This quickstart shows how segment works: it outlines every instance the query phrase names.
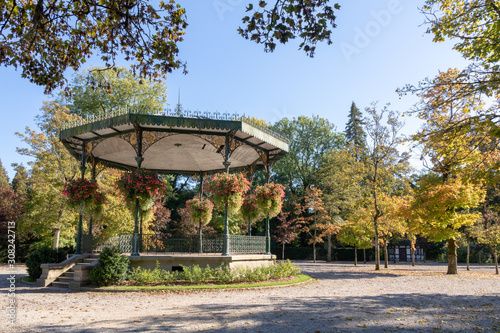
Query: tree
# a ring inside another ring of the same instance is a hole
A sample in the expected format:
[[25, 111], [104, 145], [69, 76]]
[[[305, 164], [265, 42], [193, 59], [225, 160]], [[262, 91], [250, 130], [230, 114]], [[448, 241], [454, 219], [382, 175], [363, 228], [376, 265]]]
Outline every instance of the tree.
[[[458, 71], [458, 75], [445, 77], [438, 82], [432, 79], [426, 79], [415, 86], [410, 84], [399, 90], [401, 94], [410, 93], [424, 93], [439, 87], [454, 87], [454, 93], [442, 98], [441, 102], [448, 102], [459, 99], [472, 98], [478, 99], [485, 95], [495, 101], [493, 107], [483, 110], [480, 114], [470, 115], [464, 123], [475, 122], [495, 123], [497, 128], [499, 121], [498, 104], [497, 100], [500, 95], [498, 84], [500, 77], [500, 68], [498, 64], [500, 59], [498, 26], [500, 22], [500, 7], [496, 1], [484, 0], [460, 1], [436, 0], [426, 0], [422, 9], [429, 27], [426, 32], [433, 34], [435, 42], [443, 42], [449, 39], [454, 43], [454, 49], [461, 53], [465, 59], [470, 60], [471, 64], [465, 69]], [[460, 89], [455, 88], [460, 85]]]
[[337, 240], [344, 244], [354, 246], [355, 252], [355, 257], [354, 264], [356, 267], [358, 262], [357, 257], [357, 249], [367, 249], [372, 247], [373, 231], [373, 225], [370, 212], [368, 208], [361, 205], [349, 216], [349, 220], [345, 221], [341, 229], [337, 235]]
[[470, 226], [480, 218], [480, 213], [470, 213], [469, 210], [478, 206], [484, 199], [484, 190], [478, 185], [466, 182], [461, 175], [450, 177], [444, 181], [442, 176], [431, 173], [421, 178], [415, 190], [415, 200], [412, 207], [419, 220], [419, 227], [420, 233], [433, 241], [440, 241], [447, 240], [448, 244], [448, 269], [447, 274], [458, 274], [457, 265], [456, 239], [458, 238], [461, 228], [465, 226]]
[[264, 1], [259, 1], [258, 7], [255, 10], [253, 4], [249, 4], [246, 11], [254, 14], [243, 17], [242, 22], [248, 25], [244, 28], [239, 27], [238, 31], [245, 39], [249, 39], [259, 44], [263, 44], [265, 52], [273, 52], [276, 46], [276, 41], [285, 44], [290, 40], [299, 37], [302, 41], [299, 46], [299, 49], [303, 49], [310, 57], [314, 56], [317, 42], [326, 40], [328, 44], [332, 44], [331, 37], [331, 31], [329, 25], [333, 28], [336, 28], [335, 20], [334, 9], [340, 9], [340, 5], [336, 4], [332, 7], [328, 6], [329, 0], [302, 1], [294, 0], [276, 0], [274, 6], [270, 6]]
[[399, 113], [389, 110], [387, 104], [379, 113], [375, 102], [372, 106], [365, 109], [368, 115], [365, 119], [365, 127], [369, 138], [367, 171], [368, 181], [368, 192], [371, 198], [371, 202], [372, 220], [374, 228], [375, 264], [375, 270], [380, 270], [379, 222], [380, 218], [386, 213], [381, 201], [383, 195], [390, 197], [396, 177], [404, 175], [408, 168], [408, 157], [405, 153], [400, 155], [397, 149], [398, 145], [402, 143], [404, 139], [398, 134], [403, 125], [399, 118]]
[[8, 177], [7, 173], [0, 159], [0, 186], [10, 186], [9, 178]]
[[43, 242], [47, 244], [53, 239], [54, 248], [59, 247], [59, 235], [65, 244], [72, 243], [77, 220], [76, 213], [68, 208], [62, 190], [66, 181], [74, 178], [80, 173], [78, 161], [72, 157], [60, 141], [57, 133], [63, 122], [73, 120], [74, 116], [67, 114], [67, 109], [56, 104], [47, 102], [41, 108], [42, 113], [35, 118], [41, 131], [39, 133], [27, 127], [24, 134], [16, 133], [29, 147], [16, 149], [20, 154], [32, 157], [34, 161], [29, 163], [31, 167], [31, 173], [29, 181], [30, 189], [30, 199], [26, 208], [26, 214], [20, 221], [19, 225], [20, 233], [33, 233]]
[[285, 245], [290, 244], [296, 239], [299, 233], [300, 228], [300, 224], [299, 224], [297, 219], [289, 218], [290, 212], [281, 212], [277, 217], [279, 223], [275, 228], [273, 237], [277, 243], [282, 245], [282, 255], [281, 259], [284, 260], [285, 258]]
[[[310, 187], [306, 189], [304, 199], [305, 204], [303, 205], [297, 204], [297, 215], [302, 216], [299, 220], [299, 222], [302, 226], [302, 232], [308, 234], [309, 238], [308, 244], [313, 244], [313, 261], [316, 262], [317, 255], [316, 254], [316, 243], [323, 243], [326, 232], [329, 228], [328, 223], [331, 218], [327, 215], [323, 205], [322, 197], [322, 193], [320, 189], [315, 187]], [[334, 231], [338, 231], [338, 226]]]
[[[179, 44], [183, 39], [188, 24], [185, 10], [175, 0], [161, 1], [155, 6], [146, 0], [128, 0], [106, 1], [81, 0], [73, 1], [63, 0], [56, 3], [40, 1], [34, 2], [3, 1], [0, 13], [0, 64], [21, 68], [23, 77], [38, 85], [45, 86], [47, 94], [65, 84], [64, 72], [69, 69], [78, 70], [92, 54], [101, 54], [100, 58], [107, 68], [114, 67], [118, 56], [123, 56], [125, 61], [133, 61], [132, 70], [134, 74], [159, 80], [167, 73], [179, 68], [186, 70], [185, 64], [178, 58]], [[297, 0], [276, 0], [273, 5], [260, 0], [255, 10], [253, 4], [248, 5], [247, 12], [254, 12], [243, 18], [244, 27], [237, 30], [244, 37], [265, 45], [265, 51], [274, 51], [277, 41], [284, 43], [297, 37], [302, 39], [300, 46], [308, 55], [313, 56], [317, 42], [325, 40], [331, 44], [331, 29], [335, 27], [334, 9], [340, 9], [338, 5], [328, 6], [329, 0], [315, 0], [306, 2]]]
[[357, 147], [355, 151], [356, 155], [358, 161], [362, 159], [367, 156], [366, 134], [363, 128], [363, 118], [362, 114], [353, 101], [352, 103], [348, 117], [348, 121], [344, 131], [346, 142], [354, 144]]
[[[428, 217], [423, 219], [424, 223], [439, 223], [431, 230], [424, 228], [429, 237], [435, 240], [444, 240], [441, 236], [448, 235], [448, 274], [457, 274], [456, 239], [458, 235], [457, 231], [461, 226], [457, 224], [461, 219], [456, 219], [456, 209], [463, 208], [474, 208], [477, 200], [484, 196], [484, 191], [469, 180], [473, 179], [477, 183], [483, 183], [487, 174], [495, 176], [496, 170], [490, 166], [496, 164], [498, 160], [498, 151], [496, 140], [490, 135], [491, 125], [480, 122], [469, 122], [471, 115], [479, 114], [483, 108], [483, 102], [473, 96], [467, 96], [460, 92], [465, 89], [461, 82], [460, 73], [455, 69], [450, 69], [446, 72], [440, 73], [434, 80], [435, 86], [417, 95], [421, 98], [413, 112], [425, 122], [420, 129], [412, 138], [418, 144], [422, 147], [422, 158], [425, 166], [435, 173], [423, 179], [422, 185], [431, 190], [430, 186], [437, 186], [433, 190], [439, 193], [447, 188], [461, 193], [469, 193], [473, 190], [478, 197], [471, 197], [468, 202], [456, 197], [456, 202], [449, 200], [443, 203], [442, 209], [446, 210], [441, 217], [433, 217], [437, 213], [431, 205], [439, 203], [440, 198], [431, 196], [427, 193], [417, 192], [420, 196], [416, 201], [431, 200], [426, 211], [420, 212]], [[470, 219], [463, 217], [463, 226], [471, 225], [474, 217]], [[447, 229], [439, 237], [436, 233], [443, 228]], [[445, 221], [441, 219], [446, 216], [453, 220]], [[443, 83], [453, 81], [452, 85]], [[437, 182], [439, 178], [441, 183]]]
[[315, 116], [311, 118], [303, 116], [291, 119], [284, 118], [273, 125], [272, 129], [288, 138], [290, 142], [290, 151], [285, 157], [277, 162], [273, 167], [274, 172], [273, 177], [277, 182], [284, 184], [286, 188], [294, 194], [302, 194], [308, 188], [315, 183], [315, 173], [322, 164], [325, 153], [335, 148], [341, 147], [343, 143], [342, 135], [335, 132], [335, 126], [325, 119]]
[[498, 253], [500, 249], [500, 216], [495, 212], [487, 211], [483, 213], [483, 223], [478, 223], [472, 230], [472, 234], [479, 240], [477, 241], [481, 243], [489, 246], [493, 255], [495, 264], [495, 268], [496, 274], [499, 274], [498, 259]]
[[[350, 146], [350, 148], [334, 149], [326, 154], [324, 161], [318, 172], [317, 179], [323, 194], [322, 197], [324, 204], [324, 208], [330, 218], [329, 225], [334, 226], [338, 229], [350, 216], [362, 199], [362, 195], [361, 182], [365, 171], [363, 163], [358, 161], [356, 157], [357, 147]], [[331, 247], [332, 245], [331, 232], [327, 234], [328, 248], [327, 261], [331, 261]]]
[[22, 211], [24, 204], [26, 200], [24, 196], [13, 190], [10, 186], [0, 185], [0, 222], [16, 221], [23, 214]]
[[26, 170], [22, 164], [21, 165], [13, 164], [14, 168], [16, 172], [16, 173], [12, 181], [12, 187], [15, 191], [21, 195], [26, 196], [28, 193], [28, 175]]
[[81, 116], [96, 115], [100, 112], [112, 110], [132, 108], [137, 110], [146, 111], [159, 111], [163, 110], [166, 99], [166, 86], [161, 83], [156, 83], [148, 79], [142, 79], [135, 76], [128, 70], [123, 67], [109, 69], [108, 71], [103, 68], [91, 68], [75, 76], [71, 84], [71, 90], [69, 92], [61, 92], [58, 97], [57, 102], [67, 107], [71, 113]]

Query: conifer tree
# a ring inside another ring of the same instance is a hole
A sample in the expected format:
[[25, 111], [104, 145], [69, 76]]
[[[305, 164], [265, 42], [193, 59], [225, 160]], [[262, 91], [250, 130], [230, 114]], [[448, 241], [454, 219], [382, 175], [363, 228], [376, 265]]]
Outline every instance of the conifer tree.
[[10, 186], [10, 184], [7, 173], [0, 159], [0, 186]]
[[351, 107], [348, 117], [348, 121], [345, 128], [345, 137], [347, 143], [353, 143], [356, 145], [358, 152], [356, 157], [359, 161], [363, 155], [367, 155], [366, 134], [363, 128], [363, 118], [362, 114], [353, 101]]
[[27, 172], [25, 168], [22, 164], [20, 165], [15, 164], [12, 166], [16, 169], [16, 173], [12, 181], [12, 188], [20, 195], [27, 195], [28, 189], [28, 177]]

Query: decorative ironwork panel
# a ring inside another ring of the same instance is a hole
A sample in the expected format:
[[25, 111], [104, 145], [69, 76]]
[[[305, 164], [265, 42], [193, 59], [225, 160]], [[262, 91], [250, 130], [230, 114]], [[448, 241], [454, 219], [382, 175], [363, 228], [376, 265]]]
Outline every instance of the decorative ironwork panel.
[[119, 248], [122, 253], [131, 253], [133, 248], [133, 234], [121, 234], [119, 237]]
[[222, 253], [223, 249], [223, 239], [221, 238], [212, 238], [214, 237], [207, 238], [203, 237], [203, 253]]
[[266, 236], [255, 236], [233, 235], [229, 235], [230, 245], [229, 252], [233, 254], [262, 254], [266, 253]]

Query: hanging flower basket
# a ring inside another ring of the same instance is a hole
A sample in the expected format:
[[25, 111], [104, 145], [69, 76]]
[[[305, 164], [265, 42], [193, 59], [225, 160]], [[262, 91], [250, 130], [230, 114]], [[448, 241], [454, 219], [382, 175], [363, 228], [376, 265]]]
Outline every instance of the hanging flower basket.
[[270, 218], [276, 216], [281, 212], [283, 201], [285, 194], [284, 190], [284, 186], [280, 184], [271, 183], [260, 186], [258, 186], [255, 190], [257, 202], [257, 207], [262, 213]]
[[105, 197], [100, 191], [96, 182], [92, 182], [86, 179], [76, 179], [67, 181], [62, 193], [68, 198], [67, 202], [70, 207], [76, 209], [83, 214], [85, 213], [91, 216], [97, 216], [102, 212], [102, 208], [105, 201]]
[[211, 194], [215, 205], [220, 212], [224, 209], [226, 202], [228, 205], [229, 214], [234, 214], [238, 212], [243, 202], [243, 197], [250, 187], [249, 181], [241, 174], [236, 175], [234, 174], [220, 173], [222, 174], [216, 174], [205, 182], [206, 191]]
[[197, 198], [192, 199], [187, 201], [186, 206], [188, 212], [192, 220], [196, 222], [200, 222], [204, 225], [206, 225], [210, 222], [212, 218], [212, 214], [214, 206], [213, 202], [209, 200], [201, 200]]
[[249, 194], [251, 195], [246, 195], [244, 198], [243, 203], [240, 209], [240, 212], [244, 220], [252, 223], [258, 220], [262, 214], [259, 210], [257, 206], [257, 198], [255, 194]]
[[142, 212], [149, 211], [154, 205], [153, 196], [158, 195], [161, 197], [166, 189], [166, 184], [159, 178], [157, 174], [148, 172], [144, 170], [128, 173], [124, 173], [120, 179], [116, 183], [119, 189], [124, 196], [127, 207], [133, 211], [135, 210], [136, 199], [139, 199], [139, 207]]

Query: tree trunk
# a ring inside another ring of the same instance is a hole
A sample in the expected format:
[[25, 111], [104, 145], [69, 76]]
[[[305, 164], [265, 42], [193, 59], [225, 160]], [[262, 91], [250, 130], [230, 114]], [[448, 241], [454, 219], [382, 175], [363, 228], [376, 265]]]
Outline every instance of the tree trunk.
[[61, 229], [60, 227], [54, 229], [54, 242], [53, 247], [54, 249], [58, 249], [59, 247], [59, 241]]
[[394, 245], [393, 248], [393, 262], [395, 265], [397, 261], [396, 258], [396, 245]]
[[375, 237], [374, 241], [375, 241], [374, 247], [375, 245], [375, 269], [376, 271], [380, 270], [380, 249], [378, 233], [378, 217], [376, 214], [374, 217], [374, 223]]
[[313, 262], [316, 263], [316, 243], [314, 240], [313, 245]]
[[282, 260], [285, 260], [284, 253], [285, 255], [285, 244], [283, 241], [282, 248]]
[[357, 266], [357, 245], [355, 245], [355, 254], [354, 258], [355, 258], [354, 262], [354, 266]]
[[363, 249], [363, 259], [365, 265], [366, 263], [366, 249]]
[[495, 248], [494, 247], [493, 253], [495, 264], [496, 273], [497, 275], [499, 274], [498, 257], [498, 250]]
[[482, 258], [481, 259], [482, 255], [482, 250], [483, 249], [479, 250], [478, 255], [478, 263], [481, 264]]
[[411, 245], [411, 253], [412, 267], [416, 266], [415, 265], [415, 251], [416, 245], [415, 247], [416, 241], [412, 236]]
[[456, 243], [454, 239], [449, 239], [448, 242], [448, 269], [447, 274], [451, 274], [455, 275], [458, 274], [457, 255], [457, 250]]
[[467, 271], [470, 271], [470, 265], [469, 267], [470, 257], [470, 244], [467, 238], [467, 254], [466, 259]]
[[426, 263], [426, 249], [423, 249], [423, 262]]
[[388, 268], [388, 246], [387, 241], [384, 241], [384, 268]]
[[327, 262], [331, 262], [332, 260], [332, 247], [331, 236], [329, 233], [327, 236], [328, 245], [327, 246]]

